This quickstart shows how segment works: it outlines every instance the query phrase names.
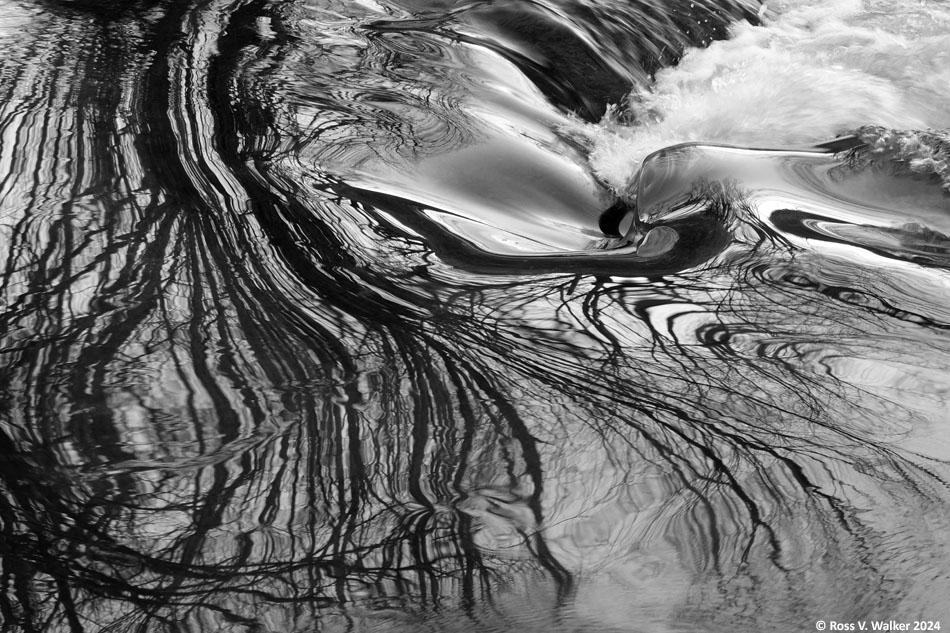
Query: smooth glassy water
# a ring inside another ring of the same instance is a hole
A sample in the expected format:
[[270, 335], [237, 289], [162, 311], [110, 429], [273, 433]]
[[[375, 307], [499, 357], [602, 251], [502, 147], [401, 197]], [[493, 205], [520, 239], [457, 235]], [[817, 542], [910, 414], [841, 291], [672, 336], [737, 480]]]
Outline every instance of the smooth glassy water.
[[929, 620], [950, 628], [950, 17], [943, 0], [757, 2], [752, 0], [284, 0], [0, 0], [0, 531], [0, 631], [408, 631], [811, 631], [816, 621]]

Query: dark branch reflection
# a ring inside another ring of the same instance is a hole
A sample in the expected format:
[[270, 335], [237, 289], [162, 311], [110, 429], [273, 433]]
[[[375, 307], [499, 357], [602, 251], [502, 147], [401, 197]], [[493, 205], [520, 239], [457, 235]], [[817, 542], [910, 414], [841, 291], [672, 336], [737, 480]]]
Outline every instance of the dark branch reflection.
[[[654, 279], [584, 273], [491, 275], [451, 268], [391, 209], [341, 197], [339, 185], [389, 163], [410, 174], [416, 161], [480, 142], [485, 133], [464, 97], [439, 95], [437, 87], [454, 81], [473, 90], [465, 52], [437, 29], [424, 37], [380, 41], [374, 31], [333, 24], [345, 5], [293, 6], [253, 1], [157, 5], [114, 16], [71, 5], [28, 14], [30, 46], [4, 63], [0, 125], [2, 270], [0, 275], [0, 629], [15, 631], [154, 631], [362, 629], [381, 623], [394, 630], [586, 627], [622, 630], [635, 617], [708, 622], [711, 630], [767, 620], [809, 623], [839, 595], [853, 596], [852, 614], [894, 614], [906, 588], [906, 547], [935, 547], [930, 535], [948, 527], [938, 512], [920, 529], [897, 511], [922, 502], [945, 508], [947, 457], [902, 440], [921, 424], [938, 421], [939, 398], [925, 401], [948, 354], [946, 309], [914, 302], [931, 269], [897, 268], [873, 278], [855, 278], [847, 261], [793, 249], [753, 227], [704, 265]], [[887, 389], [876, 372], [897, 366], [910, 378], [904, 389]], [[413, 55], [443, 60], [419, 83]], [[284, 72], [318, 63], [317, 77]], [[939, 575], [947, 564], [937, 559], [920, 571]], [[318, 31], [327, 41], [307, 44], [302, 35]]]

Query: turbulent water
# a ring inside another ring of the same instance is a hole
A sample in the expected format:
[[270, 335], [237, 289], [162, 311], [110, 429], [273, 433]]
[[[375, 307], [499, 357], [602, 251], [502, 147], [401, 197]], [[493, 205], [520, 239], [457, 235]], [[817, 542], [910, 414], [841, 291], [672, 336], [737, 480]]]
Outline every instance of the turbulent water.
[[950, 46], [950, 8], [938, 0], [807, 2], [599, 0], [164, 0], [0, 0], [0, 505], [0, 631], [806, 631], [822, 621], [926, 620], [950, 627]]

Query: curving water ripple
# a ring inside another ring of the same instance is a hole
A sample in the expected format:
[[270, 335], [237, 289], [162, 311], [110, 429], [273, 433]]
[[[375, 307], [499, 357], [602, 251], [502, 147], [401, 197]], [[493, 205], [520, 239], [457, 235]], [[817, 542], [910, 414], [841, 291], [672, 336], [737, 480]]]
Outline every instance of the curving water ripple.
[[[950, 216], [946, 96], [946, 11], [938, 2], [760, 6], [757, 2], [564, 0], [518, 3], [270, 1], [136, 2], [2, 0], [0, 9], [0, 309], [0, 629], [12, 631], [594, 630], [693, 631], [813, 630], [816, 621], [950, 620], [950, 434]], [[785, 64], [772, 77], [762, 73], [762, 57]]]

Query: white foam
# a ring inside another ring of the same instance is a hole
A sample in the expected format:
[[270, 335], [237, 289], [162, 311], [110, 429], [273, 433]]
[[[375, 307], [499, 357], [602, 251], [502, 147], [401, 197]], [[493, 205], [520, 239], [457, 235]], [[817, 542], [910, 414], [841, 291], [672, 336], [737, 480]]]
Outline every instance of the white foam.
[[636, 123], [628, 126], [609, 113], [602, 122], [584, 130], [595, 141], [591, 161], [596, 174], [616, 190], [623, 190], [646, 154], [660, 148], [685, 141], [723, 142], [746, 146], [773, 147], [812, 143], [833, 137], [863, 125], [879, 125], [900, 129], [950, 128], [950, 24], [950, 11], [945, 4], [912, 0], [823, 2], [769, 2], [763, 25], [735, 24], [730, 39], [688, 52], [677, 66], [660, 71], [652, 89], [629, 96]]

